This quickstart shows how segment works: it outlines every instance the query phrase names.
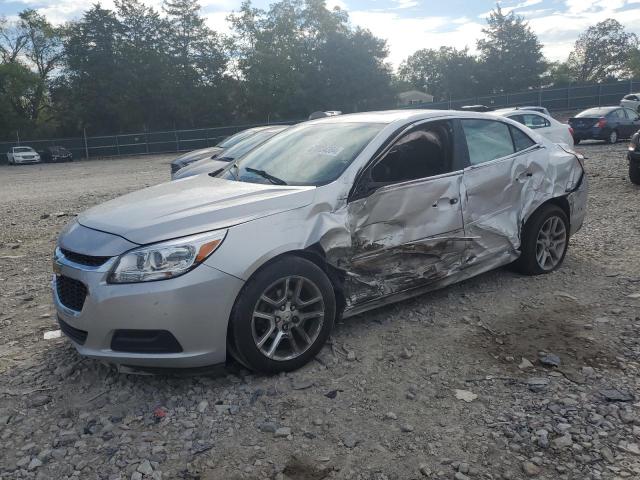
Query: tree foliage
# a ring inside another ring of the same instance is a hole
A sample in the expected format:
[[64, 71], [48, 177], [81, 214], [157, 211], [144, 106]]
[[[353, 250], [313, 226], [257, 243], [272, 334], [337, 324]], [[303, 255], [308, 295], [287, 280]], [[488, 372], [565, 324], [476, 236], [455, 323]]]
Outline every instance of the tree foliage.
[[479, 71], [477, 58], [469, 54], [468, 49], [460, 50], [450, 47], [441, 47], [437, 50], [431, 49], [420, 49], [402, 63], [398, 73], [401, 80], [418, 89], [428, 92], [438, 100], [452, 97], [456, 98], [473, 96], [481, 92], [478, 76]]
[[404, 61], [395, 75], [388, 63], [387, 43], [367, 30], [351, 25], [347, 12], [339, 8], [328, 9], [324, 0], [274, 0], [268, 8], [257, 8], [248, 0], [227, 19], [232, 31], [227, 37], [209, 28], [197, 0], [164, 0], [159, 10], [151, 7], [143, 0], [115, 0], [112, 9], [94, 3], [77, 20], [61, 26], [52, 25], [42, 14], [28, 8], [14, 20], [0, 19], [0, 138], [14, 138], [18, 130], [24, 136], [74, 136], [86, 129], [90, 135], [149, 130], [202, 127], [232, 123], [301, 119], [318, 110], [340, 110], [350, 112], [395, 107], [397, 92], [415, 88], [434, 95], [437, 99], [470, 97], [492, 93], [517, 91], [542, 86], [563, 86], [579, 81], [602, 81], [613, 77], [640, 76], [640, 52], [636, 38], [614, 20], [607, 20], [589, 28], [578, 40], [568, 62], [545, 63], [540, 42], [522, 17], [496, 9], [489, 14], [483, 38], [477, 42], [479, 55], [449, 47], [419, 49]]
[[587, 29], [576, 41], [573, 52], [569, 56], [568, 65], [576, 81], [581, 82], [601, 82], [615, 77], [626, 72], [631, 53], [638, 44], [638, 40], [635, 34], [627, 33], [622, 25], [616, 19], [607, 19]]
[[492, 92], [512, 92], [540, 86], [540, 78], [546, 69], [546, 64], [542, 52], [542, 45], [523, 17], [516, 15], [512, 12], [504, 14], [499, 5], [490, 13], [487, 22], [487, 26], [483, 31], [486, 37], [477, 41], [477, 47], [480, 53], [481, 71], [484, 84], [486, 89]]

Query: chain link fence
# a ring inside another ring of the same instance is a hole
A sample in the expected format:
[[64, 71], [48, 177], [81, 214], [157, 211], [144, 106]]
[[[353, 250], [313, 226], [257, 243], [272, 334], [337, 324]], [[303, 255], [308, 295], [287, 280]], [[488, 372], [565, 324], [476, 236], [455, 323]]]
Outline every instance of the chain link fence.
[[[24, 140], [18, 138], [14, 141], [8, 141], [0, 142], [0, 158], [6, 162], [6, 153], [12, 146], [29, 146], [40, 152], [51, 146], [61, 146], [71, 151], [75, 159], [83, 158], [125, 156], [151, 154], [174, 153], [184, 152], [214, 146], [227, 137], [245, 129], [266, 125], [268, 124], [247, 124], [233, 126], [186, 130], [147, 132], [101, 136], [88, 136], [65, 138]], [[293, 122], [272, 122], [267, 125], [275, 125], [297, 123]]]
[[[0, 159], [6, 161], [6, 153], [11, 147], [23, 145], [32, 147], [37, 151], [41, 151], [50, 146], [61, 146], [70, 150], [75, 158], [108, 157], [113, 156], [170, 153], [176, 153], [214, 146], [226, 137], [245, 129], [266, 124], [249, 124], [232, 126], [200, 129], [134, 133], [103, 136], [87, 136], [68, 138], [21, 140], [17, 135], [15, 141], [0, 141]], [[627, 80], [612, 83], [542, 89], [516, 93], [480, 96], [434, 102], [410, 106], [411, 109], [421, 108], [436, 109], [457, 109], [466, 105], [484, 105], [494, 108], [499, 108], [535, 105], [546, 107], [549, 111], [578, 110], [597, 106], [618, 105], [623, 96], [630, 93], [640, 92], [640, 80]], [[270, 123], [270, 125], [298, 123], [295, 121]]]
[[410, 106], [412, 108], [457, 109], [466, 105], [484, 105], [495, 109], [500, 108], [524, 106], [544, 106], [550, 111], [573, 110], [580, 110], [592, 107], [612, 105], [618, 105], [622, 97], [630, 93], [640, 92], [640, 80], [626, 80], [610, 83], [579, 86], [572, 86], [560, 88], [545, 88], [516, 93], [479, 96], [459, 99], [450, 99], [443, 101]]

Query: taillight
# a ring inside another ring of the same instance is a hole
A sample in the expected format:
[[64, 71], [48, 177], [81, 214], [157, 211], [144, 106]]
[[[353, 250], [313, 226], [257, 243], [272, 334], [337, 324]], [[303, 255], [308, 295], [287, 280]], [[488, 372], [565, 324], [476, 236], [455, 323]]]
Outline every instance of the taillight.
[[607, 125], [607, 121], [606, 118], [603, 117], [599, 119], [595, 126], [598, 128], [603, 128]]
[[574, 136], [574, 130], [570, 125], [569, 127], [569, 132], [572, 137]]

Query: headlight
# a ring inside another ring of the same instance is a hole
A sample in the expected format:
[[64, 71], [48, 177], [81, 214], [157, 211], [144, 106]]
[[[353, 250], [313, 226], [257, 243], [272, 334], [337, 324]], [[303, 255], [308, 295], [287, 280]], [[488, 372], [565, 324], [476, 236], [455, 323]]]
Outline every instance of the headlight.
[[209, 233], [196, 235], [160, 243], [132, 250], [122, 255], [115, 264], [108, 278], [109, 283], [133, 283], [168, 279], [183, 275], [201, 263], [213, 253], [222, 243], [228, 231], [223, 230]]

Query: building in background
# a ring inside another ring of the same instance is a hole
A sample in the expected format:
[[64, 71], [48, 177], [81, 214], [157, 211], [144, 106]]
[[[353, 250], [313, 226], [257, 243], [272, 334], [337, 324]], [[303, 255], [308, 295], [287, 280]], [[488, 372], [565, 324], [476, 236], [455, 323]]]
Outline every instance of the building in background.
[[417, 90], [410, 90], [408, 91], [402, 92], [397, 95], [398, 103], [398, 107], [408, 107], [413, 105], [417, 105], [425, 103], [429, 103], [433, 102], [434, 98], [433, 96], [424, 92]]

